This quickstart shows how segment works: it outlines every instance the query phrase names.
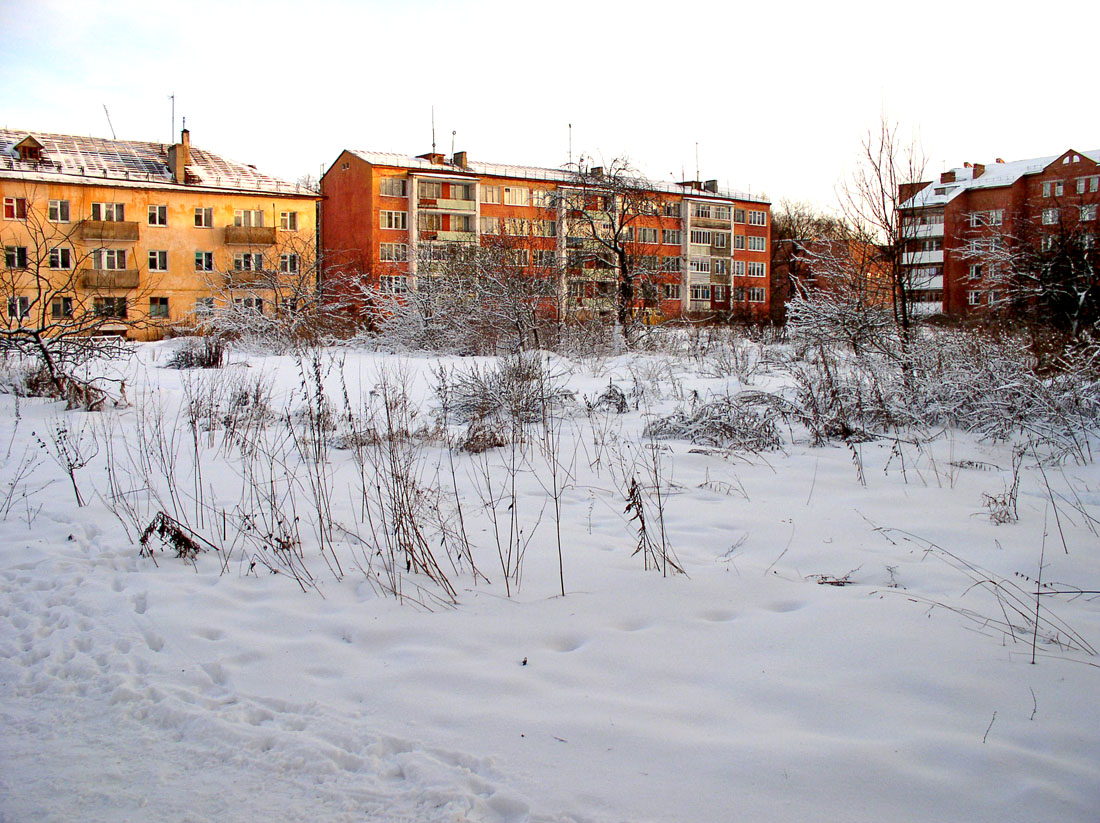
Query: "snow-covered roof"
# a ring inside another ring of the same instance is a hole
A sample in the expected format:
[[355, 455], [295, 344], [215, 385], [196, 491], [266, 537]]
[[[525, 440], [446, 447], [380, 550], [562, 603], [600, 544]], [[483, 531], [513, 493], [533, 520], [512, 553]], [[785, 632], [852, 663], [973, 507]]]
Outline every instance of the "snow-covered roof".
[[[191, 145], [186, 184], [175, 183], [168, 165], [168, 151], [172, 144], [137, 141], [110, 140], [102, 138], [52, 134], [0, 128], [0, 177], [40, 182], [68, 182], [132, 188], [158, 188], [203, 189], [306, 195], [312, 194], [296, 185], [262, 173], [252, 166], [234, 162]], [[16, 147], [30, 135], [42, 145], [41, 160], [22, 160]]]
[[[976, 180], [973, 176], [974, 167], [966, 166], [952, 169], [955, 178], [953, 182], [931, 182], [903, 204], [902, 208], [925, 208], [944, 205], [966, 190], [1010, 186], [1026, 174], [1038, 174], [1063, 155], [1057, 154], [1052, 156], [1006, 162], [989, 163], [984, 166], [984, 171]], [[1079, 152], [1095, 162], [1100, 162], [1100, 150]]]
[[[432, 162], [427, 159], [386, 152], [374, 152], [348, 149], [349, 153], [370, 164], [391, 166], [446, 176], [482, 176], [569, 183], [576, 180], [575, 172], [561, 168], [549, 168], [521, 165], [503, 164], [469, 160], [465, 168], [445, 160], [442, 164]], [[763, 203], [771, 203], [766, 197], [732, 190], [707, 191], [671, 183], [648, 181], [653, 190], [704, 199], [736, 200]]]

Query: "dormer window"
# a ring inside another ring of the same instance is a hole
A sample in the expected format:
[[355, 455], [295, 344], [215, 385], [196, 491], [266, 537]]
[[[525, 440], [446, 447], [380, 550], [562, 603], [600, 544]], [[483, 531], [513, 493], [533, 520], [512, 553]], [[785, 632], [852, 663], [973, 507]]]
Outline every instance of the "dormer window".
[[14, 147], [18, 154], [20, 159], [25, 162], [40, 162], [43, 158], [43, 145], [32, 136], [28, 135], [18, 143]]

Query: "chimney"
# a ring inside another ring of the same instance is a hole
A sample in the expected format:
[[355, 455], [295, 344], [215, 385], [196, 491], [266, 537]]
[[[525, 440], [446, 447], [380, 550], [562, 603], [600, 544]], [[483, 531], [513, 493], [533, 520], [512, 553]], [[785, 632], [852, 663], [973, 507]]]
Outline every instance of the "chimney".
[[445, 156], [441, 153], [432, 152], [416, 156], [419, 159], [424, 159], [433, 165], [443, 165], [445, 162]]
[[986, 168], [984, 164], [980, 163], [973, 163], [973, 179], [979, 178], [984, 172]]
[[453, 164], [463, 169], [468, 169], [467, 152], [462, 150], [461, 152], [455, 152], [453, 156]]
[[590, 175], [595, 178], [602, 178], [604, 170], [603, 167], [594, 167], [590, 169]]
[[1003, 159], [998, 157], [995, 162], [998, 164], [1004, 164], [1005, 162]]
[[955, 182], [956, 177], [954, 169], [951, 171], [943, 172], [940, 177], [941, 184], [951, 183]]
[[190, 163], [190, 139], [189, 132], [186, 128], [181, 131], [181, 142], [170, 147], [168, 153], [168, 166], [175, 182], [181, 184], [186, 182], [186, 168]]
[[714, 179], [703, 182], [703, 190], [713, 193], [718, 193], [718, 180]]
[[972, 168], [972, 164], [968, 161], [964, 162], [964, 168]]

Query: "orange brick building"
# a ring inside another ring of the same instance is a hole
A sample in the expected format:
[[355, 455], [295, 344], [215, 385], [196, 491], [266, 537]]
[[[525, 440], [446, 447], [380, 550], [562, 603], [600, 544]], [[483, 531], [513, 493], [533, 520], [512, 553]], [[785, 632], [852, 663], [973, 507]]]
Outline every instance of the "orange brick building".
[[971, 163], [942, 173], [937, 183], [927, 181], [902, 187], [902, 226], [907, 245], [903, 260], [914, 288], [918, 307], [926, 313], [943, 313], [958, 317], [979, 315], [1005, 301], [1003, 281], [997, 268], [1012, 260], [1023, 244], [1044, 244], [1058, 233], [1076, 233], [1087, 247], [1095, 242], [1100, 201], [1100, 151], [1083, 152], [1071, 149], [1055, 156], [1009, 162]]
[[[321, 237], [326, 272], [356, 272], [370, 286], [395, 293], [418, 288], [429, 277], [440, 251], [457, 244], [489, 245], [502, 237], [523, 240], [514, 257], [517, 276], [545, 271], [561, 277], [564, 313], [609, 314], [613, 308], [617, 276], [615, 261], [595, 261], [580, 254], [586, 240], [577, 229], [580, 206], [569, 196], [579, 191], [581, 175], [567, 170], [474, 162], [462, 151], [449, 158], [435, 152], [416, 157], [344, 150], [322, 178], [323, 210]], [[647, 185], [653, 207], [630, 221], [631, 248], [648, 273], [648, 297], [640, 292], [634, 310], [652, 319], [715, 315], [765, 319], [769, 316], [770, 204], [767, 198], [719, 190], [716, 181]], [[586, 195], [599, 200], [598, 169], [583, 174]]]

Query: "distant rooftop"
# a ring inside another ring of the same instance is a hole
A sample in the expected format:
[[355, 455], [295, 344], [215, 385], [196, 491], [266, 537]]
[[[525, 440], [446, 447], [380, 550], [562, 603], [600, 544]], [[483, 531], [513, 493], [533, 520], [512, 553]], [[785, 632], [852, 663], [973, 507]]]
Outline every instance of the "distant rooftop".
[[[901, 208], [923, 208], [946, 204], [966, 190], [1010, 186], [1025, 175], [1040, 173], [1066, 152], [1051, 156], [1007, 162], [1002, 161], [985, 164], [983, 173], [975, 180], [973, 166], [969, 164], [950, 170], [944, 174], [954, 173], [954, 181], [941, 183], [938, 178], [923, 188], [909, 200], [902, 204]], [[1077, 152], [1095, 162], [1100, 163], [1100, 150]]]
[[[208, 151], [191, 146], [186, 184], [175, 183], [168, 165], [168, 154], [171, 144], [136, 141], [127, 141], [6, 129], [0, 129], [0, 177], [42, 182], [65, 182], [140, 188], [206, 189], [308, 195], [313, 193], [296, 185], [259, 172], [255, 167], [227, 160]], [[22, 159], [16, 147], [29, 137], [41, 146], [39, 159]]]
[[[415, 157], [394, 153], [347, 150], [352, 154], [373, 165], [383, 165], [420, 170], [428, 173], [458, 175], [477, 175], [529, 180], [564, 182], [576, 181], [576, 173], [564, 168], [548, 168], [532, 166], [494, 163], [472, 160], [464, 167], [446, 160], [441, 164], [432, 162], [421, 157]], [[654, 190], [694, 197], [724, 199], [763, 203], [770, 203], [769, 198], [744, 192], [719, 189], [713, 192], [671, 183], [647, 181]]]

